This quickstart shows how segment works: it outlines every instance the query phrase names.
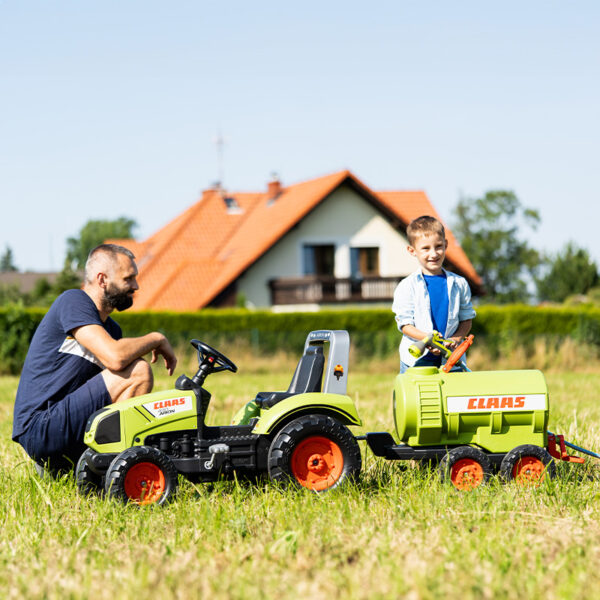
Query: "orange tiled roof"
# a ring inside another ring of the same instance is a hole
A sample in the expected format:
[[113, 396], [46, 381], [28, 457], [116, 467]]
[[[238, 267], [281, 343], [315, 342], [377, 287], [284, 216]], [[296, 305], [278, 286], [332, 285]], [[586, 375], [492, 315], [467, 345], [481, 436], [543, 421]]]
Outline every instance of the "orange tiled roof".
[[[137, 257], [140, 288], [136, 294], [134, 309], [197, 310], [207, 305], [301, 220], [343, 183], [351, 185], [366, 199], [404, 227], [416, 216], [424, 214], [438, 215], [423, 192], [373, 192], [348, 171], [342, 171], [280, 189], [275, 201], [271, 201], [269, 193], [245, 193], [225, 194], [233, 198], [240, 210], [228, 209], [220, 190], [206, 190], [201, 199], [145, 241], [113, 240], [131, 249]], [[480, 280], [468, 259], [450, 232], [448, 232], [449, 245], [447, 258], [457, 270], [478, 286]]]

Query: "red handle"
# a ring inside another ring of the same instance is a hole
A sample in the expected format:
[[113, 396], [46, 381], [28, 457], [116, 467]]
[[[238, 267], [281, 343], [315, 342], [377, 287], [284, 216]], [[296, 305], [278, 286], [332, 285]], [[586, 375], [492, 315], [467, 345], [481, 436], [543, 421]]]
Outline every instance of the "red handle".
[[455, 365], [465, 353], [472, 344], [474, 340], [474, 335], [471, 334], [454, 350], [443, 367], [442, 366], [442, 371], [448, 373]]

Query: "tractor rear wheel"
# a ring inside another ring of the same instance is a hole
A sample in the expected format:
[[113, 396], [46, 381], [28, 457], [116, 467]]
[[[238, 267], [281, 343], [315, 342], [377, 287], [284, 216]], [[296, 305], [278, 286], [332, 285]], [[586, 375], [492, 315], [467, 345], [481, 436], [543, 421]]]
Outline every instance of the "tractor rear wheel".
[[104, 478], [93, 471], [86, 460], [96, 452], [90, 448], [87, 448], [80, 457], [77, 463], [75, 471], [75, 479], [78, 490], [82, 495], [102, 495], [104, 488]]
[[269, 477], [273, 480], [306, 488], [318, 492], [326, 491], [337, 487], [346, 481], [357, 477], [361, 468], [361, 454], [357, 441], [348, 428], [329, 416], [323, 415], [307, 415], [298, 418], [284, 426], [275, 437], [269, 449], [268, 462]]
[[537, 486], [547, 477], [551, 479], [555, 477], [556, 473], [556, 467], [554, 462], [547, 450], [539, 446], [528, 444], [517, 446], [517, 447], [507, 453], [502, 461], [499, 472], [502, 478], [507, 481], [513, 480], [522, 485], [530, 485]]
[[460, 491], [470, 491], [486, 483], [490, 478], [492, 471], [491, 463], [487, 455], [480, 450], [471, 446], [462, 446], [451, 449], [442, 459], [439, 465], [440, 476], [442, 481], [450, 481], [456, 489]]
[[161, 505], [168, 503], [172, 500], [177, 489], [177, 471], [171, 460], [166, 454], [155, 448], [147, 446], [136, 446], [125, 450], [115, 457], [108, 469], [106, 476], [105, 488], [108, 496], [128, 502], [140, 505], [156, 504]]

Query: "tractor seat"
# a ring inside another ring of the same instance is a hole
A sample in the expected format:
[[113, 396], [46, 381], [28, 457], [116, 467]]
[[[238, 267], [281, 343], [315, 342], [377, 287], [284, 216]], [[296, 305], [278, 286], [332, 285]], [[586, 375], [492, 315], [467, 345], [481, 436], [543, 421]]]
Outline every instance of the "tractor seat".
[[299, 361], [287, 391], [273, 392], [259, 392], [254, 401], [260, 408], [266, 409], [270, 408], [282, 400], [297, 394], [316, 392], [320, 392], [325, 359], [324, 358], [322, 346], [309, 346]]

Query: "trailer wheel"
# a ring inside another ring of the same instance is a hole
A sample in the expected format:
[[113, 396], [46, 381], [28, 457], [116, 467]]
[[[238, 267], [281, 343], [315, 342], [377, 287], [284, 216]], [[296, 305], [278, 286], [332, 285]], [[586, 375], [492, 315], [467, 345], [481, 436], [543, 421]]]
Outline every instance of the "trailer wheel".
[[147, 446], [130, 447], [116, 456], [107, 470], [105, 487], [107, 496], [140, 505], [156, 504], [161, 505], [168, 503], [172, 500], [177, 489], [177, 471], [171, 460], [166, 454], [155, 448]]
[[91, 470], [87, 461], [87, 458], [96, 452], [90, 448], [87, 448], [80, 457], [77, 463], [75, 471], [75, 479], [78, 491], [83, 495], [102, 495], [104, 488], [104, 478]]
[[555, 464], [547, 450], [539, 446], [527, 444], [518, 446], [506, 454], [501, 463], [500, 472], [501, 477], [507, 481], [513, 480], [522, 485], [532, 485], [537, 486], [547, 477], [551, 479], [555, 477], [556, 473], [556, 468]]
[[440, 475], [443, 482], [447, 481], [451, 482], [456, 489], [462, 491], [469, 491], [487, 483], [491, 475], [492, 469], [491, 463], [487, 455], [480, 450], [470, 446], [461, 446], [451, 449], [442, 459], [439, 465]]
[[320, 492], [335, 488], [350, 479], [357, 477], [361, 468], [361, 456], [358, 443], [348, 428], [329, 416], [321, 415], [307, 415], [294, 420], [283, 427], [271, 444], [268, 457], [268, 467], [269, 477], [273, 480]]

